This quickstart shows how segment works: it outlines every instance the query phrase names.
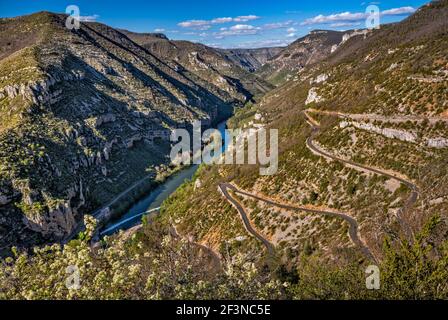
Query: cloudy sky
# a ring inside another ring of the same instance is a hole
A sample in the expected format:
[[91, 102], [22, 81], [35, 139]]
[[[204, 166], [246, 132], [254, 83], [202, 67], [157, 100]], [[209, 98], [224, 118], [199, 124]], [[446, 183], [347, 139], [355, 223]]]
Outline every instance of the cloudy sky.
[[116, 27], [138, 32], [161, 32], [173, 39], [182, 39], [199, 42], [212, 46], [231, 48], [242, 48], [286, 45], [314, 29], [344, 30], [358, 28], [365, 28], [367, 19], [366, 10], [369, 5], [377, 5], [381, 13], [381, 23], [388, 23], [402, 20], [428, 1], [416, 0], [393, 0], [377, 2], [365, 2], [353, 0], [340, 1], [306, 0], [159, 0], [104, 0], [0, 0], [0, 17], [9, 17], [22, 15], [44, 10], [63, 13], [68, 5], [77, 5], [84, 20], [96, 21]]

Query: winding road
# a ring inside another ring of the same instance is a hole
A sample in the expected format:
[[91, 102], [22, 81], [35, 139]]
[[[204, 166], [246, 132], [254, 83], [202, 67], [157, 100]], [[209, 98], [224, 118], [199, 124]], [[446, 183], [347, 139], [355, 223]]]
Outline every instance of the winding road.
[[[241, 190], [229, 183], [221, 183], [218, 187], [221, 192], [228, 202], [232, 204], [238, 211], [244, 223], [246, 230], [263, 244], [271, 255], [275, 255], [275, 247], [268, 239], [255, 230], [244, 208], [239, 201], [230, 195], [229, 190], [234, 192], [266, 203], [281, 208], [289, 210], [297, 210], [314, 214], [317, 214], [340, 218], [346, 221], [349, 225], [349, 235], [351, 240], [361, 251], [366, 257], [376, 262], [377, 260], [371, 251], [361, 239], [359, 232], [359, 226], [357, 221], [351, 216], [343, 213], [326, 210], [322, 210], [305, 207], [296, 206], [277, 202], [265, 197], [255, 195]], [[390, 179], [393, 179], [401, 183], [410, 189], [411, 193], [404, 206], [400, 210], [397, 215], [401, 225], [407, 236], [410, 236], [411, 232], [410, 228], [402, 221], [402, 215], [411, 207], [416, 203], [419, 195], [419, 187], [412, 182], [392, 173], [386, 172], [380, 169], [364, 165], [332, 155], [326, 151], [321, 149], [312, 142], [319, 132], [320, 128], [320, 124], [313, 119], [306, 110], [304, 112], [308, 123], [312, 128], [312, 132], [310, 136], [306, 141], [307, 147], [314, 153], [332, 160], [337, 161], [363, 171], [365, 171], [384, 176]]]
[[233, 185], [226, 183], [221, 183], [218, 187], [221, 192], [229, 203], [230, 203], [235, 207], [240, 214], [246, 229], [248, 232], [261, 242], [263, 243], [267, 250], [269, 255], [274, 256], [275, 254], [275, 248], [273, 244], [263, 236], [254, 229], [248, 216], [244, 208], [237, 199], [234, 198], [230, 195], [229, 190], [238, 191]]
[[[325, 215], [325, 216], [341, 218], [349, 224], [349, 230], [348, 232], [351, 240], [362, 252], [366, 257], [374, 261], [376, 261], [375, 257], [361, 239], [359, 235], [358, 224], [356, 220], [347, 214], [330, 211], [321, 210], [287, 204], [280, 203], [270, 199], [252, 194], [245, 191], [240, 190], [232, 184], [224, 183], [219, 185], [225, 196], [230, 202], [236, 201], [228, 192], [224, 193], [224, 190], [230, 189], [236, 193], [264, 202], [270, 205], [284, 209], [297, 211], [301, 211], [314, 214]], [[240, 207], [238, 209], [244, 221], [250, 221], [243, 207], [238, 203]], [[256, 233], [255, 234], [248, 229], [248, 231], [265, 244], [266, 248], [266, 242], [270, 244], [268, 240], [262, 237], [260, 234]]]
[[388, 178], [393, 179], [403, 184], [411, 190], [411, 194], [406, 201], [405, 206], [401, 208], [397, 214], [398, 218], [403, 229], [403, 230], [409, 238], [412, 233], [408, 225], [403, 222], [402, 215], [411, 207], [416, 203], [420, 191], [417, 185], [410, 181], [397, 175], [383, 171], [383, 170], [364, 165], [348, 160], [335, 156], [321, 149], [312, 143], [314, 139], [320, 131], [320, 125], [311, 117], [307, 111], [303, 111], [308, 120], [307, 122], [312, 126], [312, 133], [310, 137], [306, 141], [307, 146], [311, 151], [320, 155], [328, 158], [351, 166], [362, 170], [370, 172], [387, 177]]

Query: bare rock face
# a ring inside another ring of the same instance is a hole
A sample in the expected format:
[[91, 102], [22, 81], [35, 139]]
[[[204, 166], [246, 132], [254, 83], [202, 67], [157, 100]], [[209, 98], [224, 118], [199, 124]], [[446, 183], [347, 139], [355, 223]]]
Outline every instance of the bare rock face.
[[0, 98], [9, 97], [7, 98], [13, 99], [20, 95], [26, 100], [36, 104], [53, 104], [60, 100], [57, 98], [62, 94], [62, 90], [51, 90], [52, 87], [63, 82], [83, 80], [84, 76], [82, 74], [74, 73], [67, 73], [63, 75], [49, 76], [45, 79], [34, 81], [30, 81], [26, 83], [17, 84], [4, 86], [3, 88], [0, 88]]
[[130, 149], [134, 146], [135, 142], [141, 141], [144, 138], [139, 134], [137, 134], [128, 139], [125, 144], [126, 146], [126, 148]]
[[[77, 217], [79, 214], [79, 209], [85, 205], [84, 187], [82, 182], [68, 189], [66, 199], [69, 199], [62, 203], [57, 204], [54, 208], [42, 212], [25, 215], [22, 216], [22, 221], [26, 227], [35, 232], [39, 233], [43, 236], [55, 239], [62, 239], [71, 234], [77, 228]], [[26, 197], [25, 202], [31, 205], [34, 203], [34, 198], [39, 196], [37, 191], [31, 191]]]
[[107, 221], [111, 217], [112, 213], [109, 207], [107, 207], [102, 209], [97, 217], [97, 220], [100, 221]]
[[10, 200], [6, 195], [0, 194], [0, 206], [3, 205], [5, 205], [11, 202], [11, 198]]
[[419, 139], [415, 133], [409, 131], [390, 128], [382, 128], [374, 125], [370, 123], [360, 123], [352, 121], [343, 121], [339, 124], [340, 128], [345, 128], [351, 126], [364, 130], [382, 135], [388, 138], [401, 140], [402, 141], [414, 143], [420, 143], [425, 145], [431, 148], [443, 149], [448, 147], [448, 138], [439, 137], [427, 138]]
[[314, 84], [315, 83], [317, 84], [327, 81], [327, 80], [329, 77], [329, 75], [324, 73], [325, 74], [320, 74], [320, 75], [315, 78], [317, 79], [312, 79], [310, 80], [310, 84]]
[[23, 216], [23, 221], [26, 226], [33, 231], [38, 232], [45, 236], [49, 236], [50, 235], [55, 237], [61, 239], [70, 234], [74, 230], [76, 226], [75, 215], [73, 209], [67, 204], [61, 204], [55, 209], [51, 211], [47, 214], [42, 215], [38, 215], [31, 217]]
[[199, 179], [198, 178], [195, 182], [194, 189], [195, 191], [201, 188], [202, 186], [202, 181]]
[[376, 133], [384, 136], [388, 138], [402, 140], [400, 141], [413, 142], [413, 143], [417, 142], [417, 137], [415, 133], [404, 130], [401, 130], [389, 128], [382, 128], [369, 123], [365, 123], [351, 122], [344, 121], [340, 123], [340, 128], [344, 128], [351, 125], [356, 128]]
[[318, 89], [314, 88], [311, 88], [309, 91], [309, 93], [306, 101], [305, 104], [306, 105], [310, 104], [314, 102], [317, 103], [323, 100], [318, 94], [316, 91]]
[[114, 144], [117, 143], [117, 139], [115, 139], [110, 142], [106, 142], [106, 143], [103, 150], [103, 155], [105, 160], [108, 161], [110, 158], [112, 150]]
[[18, 90], [17, 86], [13, 85], [15, 86], [7, 86], [3, 88], [3, 90], [9, 98], [15, 98], [18, 94]]
[[360, 30], [356, 30], [350, 31], [344, 34], [343, 37], [341, 44], [342, 44], [346, 42], [352, 38], [357, 36], [361, 36], [365, 37], [370, 31], [369, 29], [364, 29]]
[[448, 139], [444, 138], [433, 138], [427, 140], [427, 144], [429, 147], [438, 148], [440, 148], [439, 149], [448, 147]]
[[97, 117], [95, 125], [98, 129], [101, 125], [108, 123], [117, 121], [116, 120], [116, 116], [114, 114], [108, 113], [109, 114], [102, 115], [98, 117]]

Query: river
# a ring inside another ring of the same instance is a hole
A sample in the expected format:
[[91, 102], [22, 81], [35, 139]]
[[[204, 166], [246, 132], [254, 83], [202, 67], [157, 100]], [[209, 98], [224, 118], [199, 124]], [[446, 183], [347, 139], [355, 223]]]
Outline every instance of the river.
[[[176, 173], [170, 177], [162, 184], [157, 187], [144, 196], [137, 202], [124, 214], [118, 218], [111, 221], [100, 231], [101, 236], [114, 234], [120, 230], [127, 230], [141, 223], [142, 216], [149, 211], [160, 207], [165, 200], [179, 188], [182, 184], [191, 179], [199, 167], [199, 165], [192, 165]], [[217, 127], [224, 139], [223, 150], [226, 150], [228, 141], [227, 136], [225, 133], [226, 126], [226, 122], [221, 122]]]

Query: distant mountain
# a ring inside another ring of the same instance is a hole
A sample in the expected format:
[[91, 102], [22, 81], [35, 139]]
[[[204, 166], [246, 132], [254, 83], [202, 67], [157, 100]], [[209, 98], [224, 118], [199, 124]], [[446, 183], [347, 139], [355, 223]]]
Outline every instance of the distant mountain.
[[315, 30], [306, 36], [299, 39], [292, 43], [266, 62], [261, 68], [257, 70], [256, 74], [265, 79], [275, 84], [280, 84], [291, 78], [295, 74], [309, 65], [320, 61], [324, 59], [332, 53], [343, 40], [344, 36], [348, 33], [326, 30]]
[[66, 15], [41, 12], [32, 15], [0, 20], [0, 218], [1, 248], [6, 244], [24, 244], [63, 238], [72, 232], [85, 213], [89, 213], [114, 199], [114, 196], [125, 190], [144, 177], [149, 177], [141, 188], [147, 188], [157, 176], [167, 173], [170, 129], [181, 127], [200, 118], [206, 126], [229, 116], [235, 106], [242, 106], [254, 96], [269, 90], [271, 86], [209, 48], [187, 42], [172, 42], [160, 34], [138, 34], [120, 31], [99, 23], [82, 23], [79, 30], [68, 30], [65, 26]]
[[229, 59], [244, 69], [250, 72], [254, 72], [260, 68], [285, 48], [282, 47], [273, 47], [269, 48], [245, 49], [216, 49], [223, 54]]

